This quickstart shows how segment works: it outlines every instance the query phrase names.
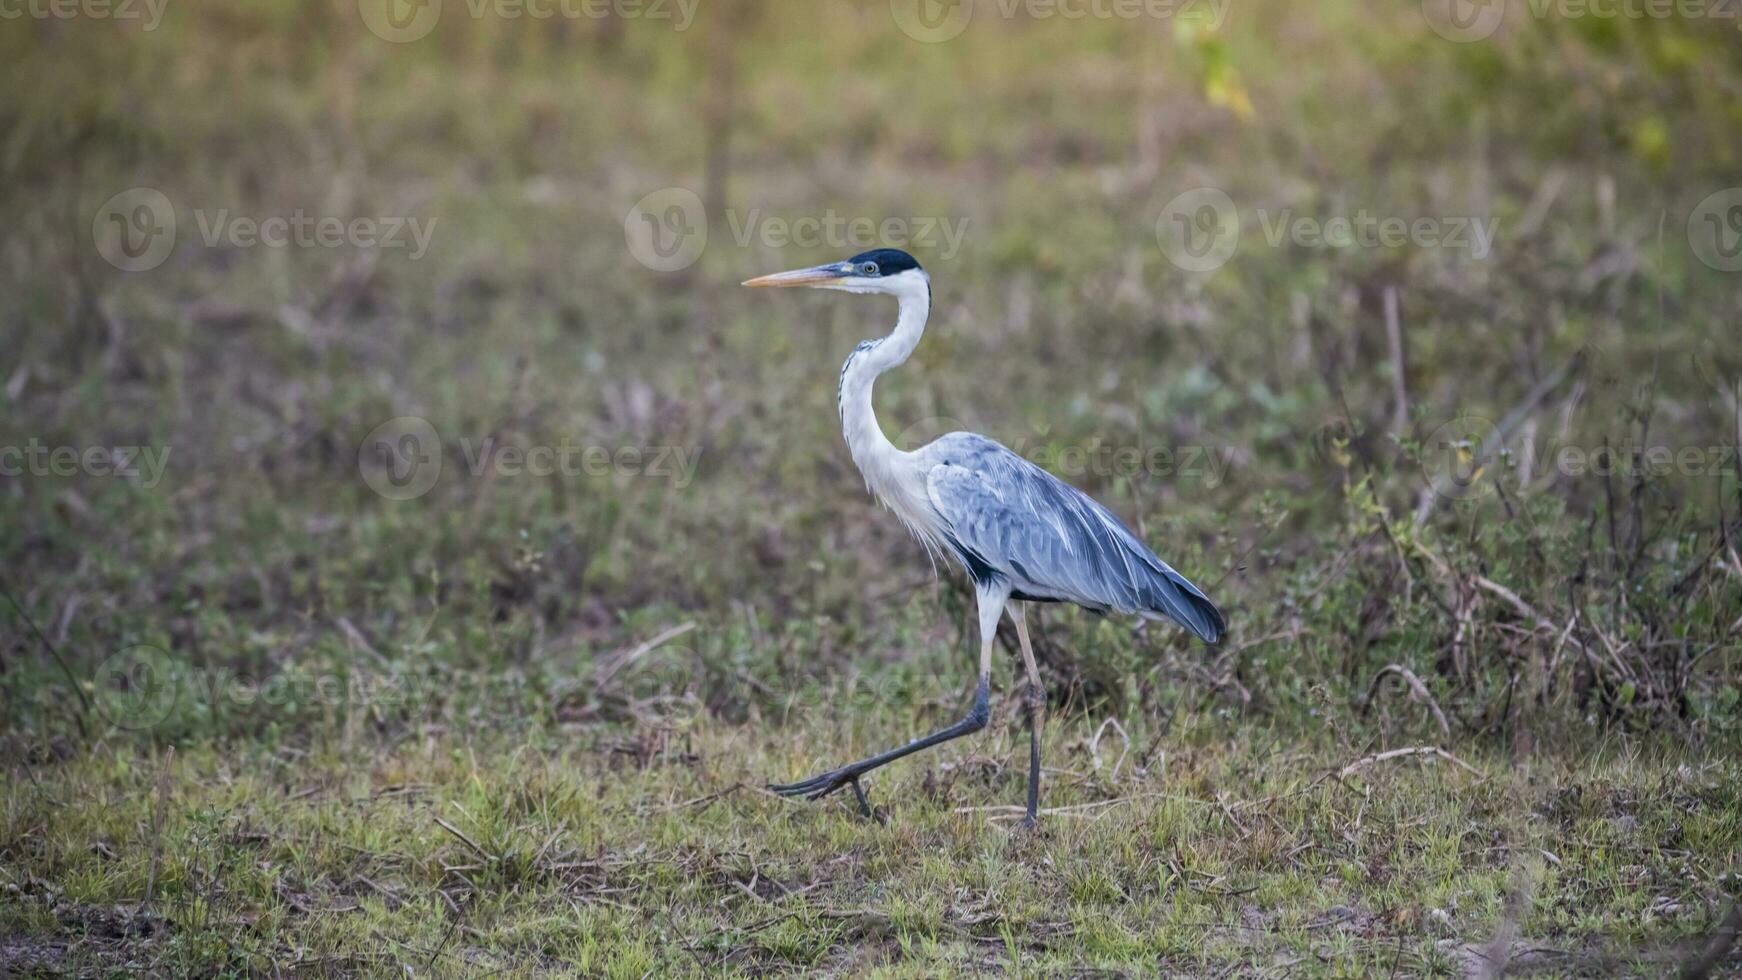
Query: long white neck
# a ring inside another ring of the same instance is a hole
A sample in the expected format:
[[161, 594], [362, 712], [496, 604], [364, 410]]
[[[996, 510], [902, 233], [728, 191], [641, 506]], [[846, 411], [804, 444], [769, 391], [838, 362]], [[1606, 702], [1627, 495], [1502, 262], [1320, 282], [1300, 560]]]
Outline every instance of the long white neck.
[[909, 455], [890, 443], [879, 425], [873, 406], [873, 385], [878, 376], [906, 361], [921, 340], [929, 313], [930, 301], [929, 280], [918, 271], [892, 278], [890, 292], [899, 299], [898, 320], [892, 333], [881, 340], [862, 342], [848, 358], [842, 369], [838, 398], [844, 433], [850, 453], [873, 493], [900, 509], [899, 504], [889, 498], [900, 490], [898, 478], [903, 460]]

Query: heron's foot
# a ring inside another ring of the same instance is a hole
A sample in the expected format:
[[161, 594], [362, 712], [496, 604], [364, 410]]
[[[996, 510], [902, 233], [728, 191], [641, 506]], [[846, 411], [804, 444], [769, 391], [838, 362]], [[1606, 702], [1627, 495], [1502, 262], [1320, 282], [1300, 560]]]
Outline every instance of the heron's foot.
[[1035, 814], [1030, 813], [1025, 815], [1016, 826], [1017, 831], [1026, 833], [1036, 831], [1038, 827], [1038, 820]]
[[869, 805], [857, 780], [862, 773], [855, 766], [849, 765], [817, 775], [808, 779], [786, 784], [770, 784], [768, 788], [779, 795], [814, 800], [822, 798], [849, 784], [853, 786], [863, 808], [867, 810]]

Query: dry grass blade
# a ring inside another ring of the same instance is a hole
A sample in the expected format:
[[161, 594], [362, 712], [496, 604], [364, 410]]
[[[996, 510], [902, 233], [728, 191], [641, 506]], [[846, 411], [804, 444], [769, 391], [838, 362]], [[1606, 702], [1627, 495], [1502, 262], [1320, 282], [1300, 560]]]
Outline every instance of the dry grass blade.
[[[1170, 794], [1158, 793], [1146, 793], [1079, 804], [1037, 810], [1039, 816], [1100, 816], [1097, 811], [1145, 799], [1167, 798]], [[1008, 816], [1018, 816], [1026, 813], [1025, 807], [1018, 805], [985, 805], [957, 807], [952, 812], [957, 814], [988, 813], [997, 815], [992, 819], [1002, 819]], [[1188, 800], [1194, 803], [1204, 803], [1200, 800]]]
[[143, 905], [148, 910], [154, 898], [157, 879], [161, 864], [163, 829], [167, 819], [168, 801], [171, 791], [175, 746], [167, 746], [158, 775], [151, 824], [151, 857]]
[[1097, 772], [1101, 770], [1102, 764], [1098, 749], [1101, 738], [1109, 727], [1117, 732], [1122, 741], [1122, 749], [1109, 774], [1109, 779], [1116, 782], [1121, 768], [1131, 749], [1131, 740], [1123, 725], [1117, 719], [1109, 717], [1103, 721], [1096, 731], [1090, 742], [1089, 749], [1094, 768]]
[[441, 817], [435, 817], [435, 822], [442, 828], [465, 844], [478, 855], [487, 861], [495, 861], [496, 857], [488, 852], [475, 840]]
[[1339, 778], [1345, 778], [1371, 765], [1406, 757], [1421, 756], [1440, 758], [1450, 762], [1480, 778], [1486, 778], [1484, 773], [1448, 752], [1436, 746], [1417, 746], [1391, 750], [1364, 757], [1345, 766], [1339, 773]]
[[668, 628], [650, 639], [627, 650], [611, 655], [601, 662], [596, 673], [595, 685], [600, 688], [605, 687], [616, 674], [647, 654], [676, 638], [686, 634], [695, 629], [696, 624], [692, 621]]

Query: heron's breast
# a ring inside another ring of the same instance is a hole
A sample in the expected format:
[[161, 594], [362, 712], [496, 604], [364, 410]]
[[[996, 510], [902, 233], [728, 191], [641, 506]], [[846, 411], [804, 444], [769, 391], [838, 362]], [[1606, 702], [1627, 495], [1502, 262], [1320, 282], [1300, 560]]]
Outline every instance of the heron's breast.
[[880, 460], [875, 464], [862, 467], [868, 488], [876, 498], [901, 520], [904, 525], [929, 548], [936, 549], [940, 544], [944, 523], [931, 502], [926, 486], [925, 467], [909, 458]]

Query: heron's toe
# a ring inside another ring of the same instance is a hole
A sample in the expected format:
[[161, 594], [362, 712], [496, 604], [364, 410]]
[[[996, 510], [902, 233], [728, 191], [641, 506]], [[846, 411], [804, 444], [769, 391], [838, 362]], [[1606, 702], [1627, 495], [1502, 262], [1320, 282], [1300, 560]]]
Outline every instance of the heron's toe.
[[809, 799], [818, 799], [835, 791], [852, 780], [852, 775], [845, 770], [834, 770], [803, 780], [787, 784], [771, 784], [768, 788], [779, 795]]

